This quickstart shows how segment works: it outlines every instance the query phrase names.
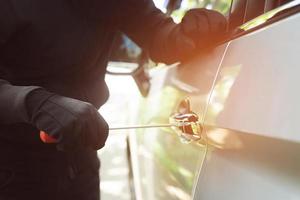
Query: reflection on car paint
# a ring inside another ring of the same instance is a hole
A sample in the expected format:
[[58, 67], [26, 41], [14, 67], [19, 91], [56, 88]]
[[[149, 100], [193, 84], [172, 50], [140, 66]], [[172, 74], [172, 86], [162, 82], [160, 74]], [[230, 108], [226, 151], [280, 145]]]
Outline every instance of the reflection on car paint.
[[204, 128], [210, 147], [207, 158], [200, 177], [198, 178], [197, 187], [194, 199], [295, 199], [299, 199], [299, 190], [300, 186], [299, 175], [300, 164], [299, 155], [299, 107], [299, 94], [297, 89], [299, 84], [299, 52], [299, 28], [299, 15], [297, 14], [292, 17], [288, 18], [254, 33], [237, 39], [231, 42], [220, 70], [220, 74], [216, 82], [210, 102]]
[[[205, 147], [199, 147], [196, 143], [184, 144], [179, 140], [173, 129], [169, 128], [160, 128], [162, 129], [144, 130], [137, 130], [138, 132], [137, 136], [139, 147], [139, 154], [138, 158], [140, 162], [139, 170], [143, 178], [142, 182], [142, 186], [143, 199], [191, 199], [193, 186], [197, 172], [198, 172], [199, 164], [203, 162], [205, 154]], [[188, 95], [186, 93], [173, 87], [166, 86], [158, 94], [149, 96], [148, 98], [143, 100], [143, 104], [148, 105], [148, 107], [141, 106], [143, 114], [140, 123], [169, 123], [169, 114], [177, 111], [178, 106], [183, 97]], [[152, 104], [150, 102], [159, 102], [161, 105]], [[149, 107], [149, 105], [153, 105], [153, 107]]]
[[228, 149], [226, 150], [232, 149], [230, 150], [235, 149], [235, 150], [243, 148], [243, 144], [242, 142], [237, 135], [230, 134], [230, 131], [226, 129], [215, 129], [207, 128], [206, 136], [207, 142], [209, 145], [220, 149]]
[[218, 76], [218, 80], [215, 85], [213, 90], [209, 101], [210, 105], [208, 108], [206, 115], [206, 119], [210, 119], [205, 121], [205, 124], [214, 124], [218, 116], [222, 111], [226, 102], [226, 100], [230, 93], [230, 91], [236, 79], [240, 72], [242, 65], [237, 65], [235, 66], [225, 67], [221, 69]]
[[[207, 152], [208, 147], [204, 137], [199, 141], [188, 144], [183, 144], [178, 138], [177, 134], [170, 128], [163, 128], [152, 130], [137, 130], [136, 139], [138, 146], [138, 155], [135, 159], [139, 160], [138, 170], [139, 174], [138, 176], [142, 179], [139, 190], [143, 199], [146, 200], [161, 199], [159, 200], [179, 199], [183, 199], [187, 200], [191, 199], [195, 188], [194, 186], [201, 171]], [[213, 51], [209, 54], [202, 54], [197, 57], [194, 62], [176, 67], [160, 68], [159, 73], [155, 74], [154, 68], [153, 71], [154, 75], [152, 81], [155, 82], [155, 87], [160, 88], [157, 90], [153, 87], [148, 97], [142, 100], [138, 124], [164, 123], [168, 123], [170, 113], [178, 112], [178, 106], [184, 97], [188, 96], [193, 104], [192, 105], [193, 110], [198, 116], [201, 124], [204, 117], [205, 105], [207, 104], [210, 90], [219, 64], [224, 54], [228, 44], [224, 44]], [[176, 75], [179, 80], [187, 81], [187, 84], [196, 80], [198, 92], [193, 93], [173, 83]], [[196, 70], [202, 75], [200, 79], [192, 70]]]
[[[220, 70], [217, 81], [212, 92], [209, 102], [210, 106], [209, 106], [207, 111], [206, 116], [205, 126], [207, 126], [215, 124], [218, 117], [222, 112], [225, 105], [227, 99], [230, 94], [231, 89], [234, 84], [236, 79], [241, 71], [242, 65], [239, 65], [227, 67], [224, 67]], [[224, 129], [211, 129], [210, 131], [206, 130], [205, 134], [206, 142], [210, 145], [217, 148], [224, 149], [237, 149], [242, 147], [242, 143], [239, 139], [228, 134], [228, 130]]]

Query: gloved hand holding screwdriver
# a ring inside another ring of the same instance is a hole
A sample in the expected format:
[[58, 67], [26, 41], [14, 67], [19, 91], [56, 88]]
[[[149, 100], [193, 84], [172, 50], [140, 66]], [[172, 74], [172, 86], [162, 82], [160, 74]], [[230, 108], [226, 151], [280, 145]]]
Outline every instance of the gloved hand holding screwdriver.
[[31, 93], [27, 101], [29, 113], [29, 121], [40, 130], [44, 131], [58, 143], [61, 150], [72, 150], [80, 148], [89, 148], [97, 150], [103, 147], [108, 135], [108, 125], [92, 104], [75, 99], [61, 96], [48, 92], [43, 89], [37, 89]]
[[2, 112], [0, 120], [4, 123], [18, 123], [23, 122], [31, 124], [39, 130], [44, 131], [58, 143], [60, 147], [60, 149], [65, 151], [86, 148], [97, 150], [104, 146], [108, 133], [108, 125], [92, 104], [72, 98], [62, 96], [49, 92], [42, 88], [36, 87], [12, 86], [8, 82], [0, 81], [1, 85], [0, 89], [1, 91], [0, 96], [1, 100], [6, 100], [6, 105], [0, 104], [0, 107]]

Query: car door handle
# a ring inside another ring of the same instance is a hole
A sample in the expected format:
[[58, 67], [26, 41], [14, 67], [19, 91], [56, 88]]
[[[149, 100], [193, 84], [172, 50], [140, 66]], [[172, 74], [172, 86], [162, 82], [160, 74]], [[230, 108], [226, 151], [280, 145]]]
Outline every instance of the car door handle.
[[182, 126], [173, 126], [172, 128], [177, 134], [180, 138], [183, 143], [189, 143], [195, 141], [197, 141], [201, 139], [202, 130], [203, 130], [201, 123], [199, 122], [199, 118], [197, 114], [192, 111], [190, 107], [190, 102], [188, 98], [187, 98], [180, 102], [180, 103], [178, 107], [178, 112], [174, 114], [172, 114], [169, 118], [169, 123], [172, 124], [185, 124]]

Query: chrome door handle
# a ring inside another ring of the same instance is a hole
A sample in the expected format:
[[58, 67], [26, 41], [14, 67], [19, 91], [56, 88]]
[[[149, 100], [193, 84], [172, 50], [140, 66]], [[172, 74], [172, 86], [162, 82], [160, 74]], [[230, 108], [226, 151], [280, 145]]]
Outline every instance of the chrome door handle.
[[183, 143], [189, 143], [195, 141], [197, 141], [201, 139], [202, 127], [199, 121], [199, 118], [197, 114], [192, 111], [190, 107], [190, 103], [189, 99], [185, 99], [179, 104], [178, 111], [178, 112], [170, 116], [169, 119], [170, 124], [184, 124], [181, 126], [175, 126], [171, 128], [177, 133]]

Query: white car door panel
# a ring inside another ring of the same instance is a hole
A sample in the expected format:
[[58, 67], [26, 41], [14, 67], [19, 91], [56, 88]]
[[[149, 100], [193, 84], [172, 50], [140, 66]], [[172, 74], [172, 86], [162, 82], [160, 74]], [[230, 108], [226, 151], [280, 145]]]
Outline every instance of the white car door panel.
[[[203, 160], [205, 156], [206, 148], [196, 143], [185, 144], [181, 142], [177, 134], [170, 128], [156, 128], [158, 129], [134, 130], [131, 139], [131, 148], [133, 164], [133, 171], [135, 179], [135, 189], [137, 199], [149, 200], [158, 199], [192, 199], [192, 189]], [[142, 124], [165, 124], [169, 122], [169, 118], [171, 114], [177, 112], [177, 108], [181, 101], [186, 97], [190, 99], [192, 111], [198, 115], [200, 120], [203, 118], [211, 89], [216, 76], [218, 67], [225, 52], [227, 44], [223, 44], [217, 48], [205, 53], [204, 52], [189, 63], [152, 69], [151, 74], [151, 88], [148, 97], [142, 100], [140, 106], [140, 117], [137, 123]]]
[[299, 124], [300, 114], [300, 95], [299, 91], [300, 79], [300, 13], [294, 15], [261, 29], [236, 39], [230, 43], [219, 71], [211, 96], [204, 121], [206, 139], [210, 147], [202, 170], [197, 182], [193, 199], [225, 200], [256, 199], [289, 199], [293, 200], [300, 199], [300, 128]]

